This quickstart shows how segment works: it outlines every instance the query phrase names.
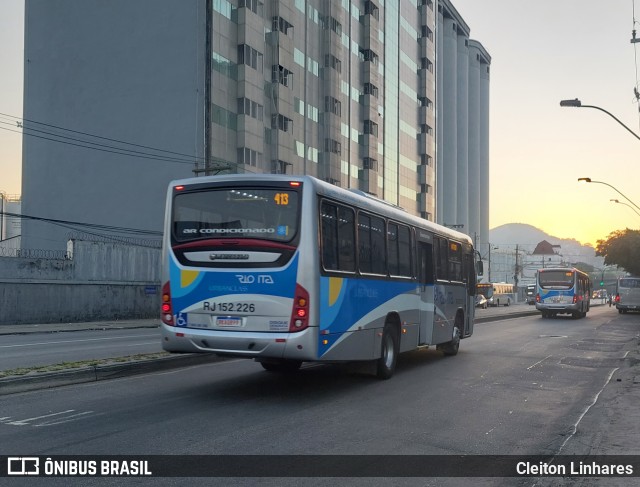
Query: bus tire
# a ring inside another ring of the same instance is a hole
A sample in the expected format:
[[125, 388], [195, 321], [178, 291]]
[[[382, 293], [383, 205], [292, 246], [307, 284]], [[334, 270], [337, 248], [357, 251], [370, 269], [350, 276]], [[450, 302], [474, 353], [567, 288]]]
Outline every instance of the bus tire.
[[298, 370], [302, 364], [302, 361], [292, 360], [281, 360], [283, 361], [271, 362], [261, 362], [262, 367], [267, 371], [272, 372], [294, 372]]
[[394, 373], [397, 361], [397, 357], [399, 352], [399, 342], [397, 330], [393, 325], [388, 323], [384, 326], [381, 344], [381, 356], [376, 362], [376, 377], [381, 380], [386, 380], [392, 377]]
[[455, 327], [454, 325], [454, 331], [452, 341], [437, 345], [436, 349], [442, 351], [445, 356], [456, 356], [459, 350], [460, 340], [460, 329], [457, 322]]

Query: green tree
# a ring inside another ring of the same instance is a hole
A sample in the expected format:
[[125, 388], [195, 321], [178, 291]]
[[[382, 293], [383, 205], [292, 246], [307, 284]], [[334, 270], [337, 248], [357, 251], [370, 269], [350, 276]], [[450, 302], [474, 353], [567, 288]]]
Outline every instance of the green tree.
[[604, 265], [617, 265], [633, 275], [640, 275], [640, 230], [635, 230], [628, 229], [624, 230], [618, 230], [611, 233], [606, 240], [598, 240], [596, 247], [596, 255], [604, 257]]
[[591, 273], [595, 271], [594, 266], [584, 262], [578, 262], [574, 264], [574, 267], [586, 273]]

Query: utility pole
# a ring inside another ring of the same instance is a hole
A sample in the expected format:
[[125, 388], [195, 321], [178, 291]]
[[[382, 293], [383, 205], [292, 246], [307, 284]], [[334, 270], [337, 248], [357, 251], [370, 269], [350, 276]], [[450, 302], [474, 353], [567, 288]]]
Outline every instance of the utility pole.
[[518, 287], [518, 280], [519, 266], [518, 261], [519, 251], [518, 244], [516, 244], [515, 266], [514, 281], [514, 292], [517, 297]]

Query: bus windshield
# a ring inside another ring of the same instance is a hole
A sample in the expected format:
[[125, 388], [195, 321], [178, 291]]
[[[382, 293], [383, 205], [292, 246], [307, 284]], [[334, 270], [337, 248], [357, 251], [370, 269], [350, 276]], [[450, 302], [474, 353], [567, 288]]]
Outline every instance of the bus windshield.
[[539, 271], [539, 281], [540, 287], [544, 288], [565, 289], [569, 289], [573, 287], [574, 283], [574, 274], [570, 271]]
[[299, 204], [299, 196], [297, 191], [289, 189], [271, 188], [244, 188], [234, 187], [233, 189], [217, 188], [180, 193], [175, 196], [173, 207], [172, 230], [175, 241], [182, 243], [195, 240], [217, 238], [253, 238], [283, 242], [289, 242], [294, 238], [297, 232]]

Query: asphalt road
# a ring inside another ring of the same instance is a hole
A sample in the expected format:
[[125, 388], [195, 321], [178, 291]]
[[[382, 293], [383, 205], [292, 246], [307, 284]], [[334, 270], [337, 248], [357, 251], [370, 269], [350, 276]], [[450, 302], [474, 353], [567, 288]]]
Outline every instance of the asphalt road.
[[[84, 454], [373, 454], [556, 454], [571, 450], [573, 455], [588, 452], [590, 447], [575, 440], [576, 428], [625, 357], [625, 351], [637, 333], [637, 316], [620, 315], [613, 309], [600, 306], [583, 319], [560, 318], [543, 320], [538, 315], [477, 324], [474, 336], [463, 341], [458, 356], [446, 357], [432, 349], [401, 355], [395, 377], [387, 381], [377, 381], [361, 367], [310, 364], [292, 376], [269, 373], [249, 360], [233, 360], [126, 378], [4, 396], [0, 396], [0, 448], [3, 454], [40, 455]], [[533, 485], [532, 480], [493, 479], [485, 485]], [[390, 485], [383, 483], [353, 479], [350, 485]], [[442, 479], [421, 480], [419, 485], [444, 485]], [[393, 485], [416, 485], [415, 479], [407, 479]], [[329, 478], [311, 485], [336, 485]], [[271, 481], [265, 485], [283, 485], [283, 481]], [[209, 485], [230, 485], [234, 482], [213, 483]]]
[[[17, 334], [2, 334], [0, 341], [0, 371], [22, 368], [30, 368], [64, 363], [126, 357], [144, 354], [152, 354], [162, 352], [159, 330], [144, 323], [145, 328], [136, 328], [136, 321], [128, 323], [134, 327], [108, 328], [99, 328], [76, 331], [64, 325], [41, 325], [36, 328], [44, 331], [33, 332], [34, 328], [27, 332], [21, 332], [21, 327], [11, 327]], [[507, 307], [476, 309], [476, 318], [479, 322], [501, 318], [509, 314], [535, 313], [535, 307], [523, 304]]]

